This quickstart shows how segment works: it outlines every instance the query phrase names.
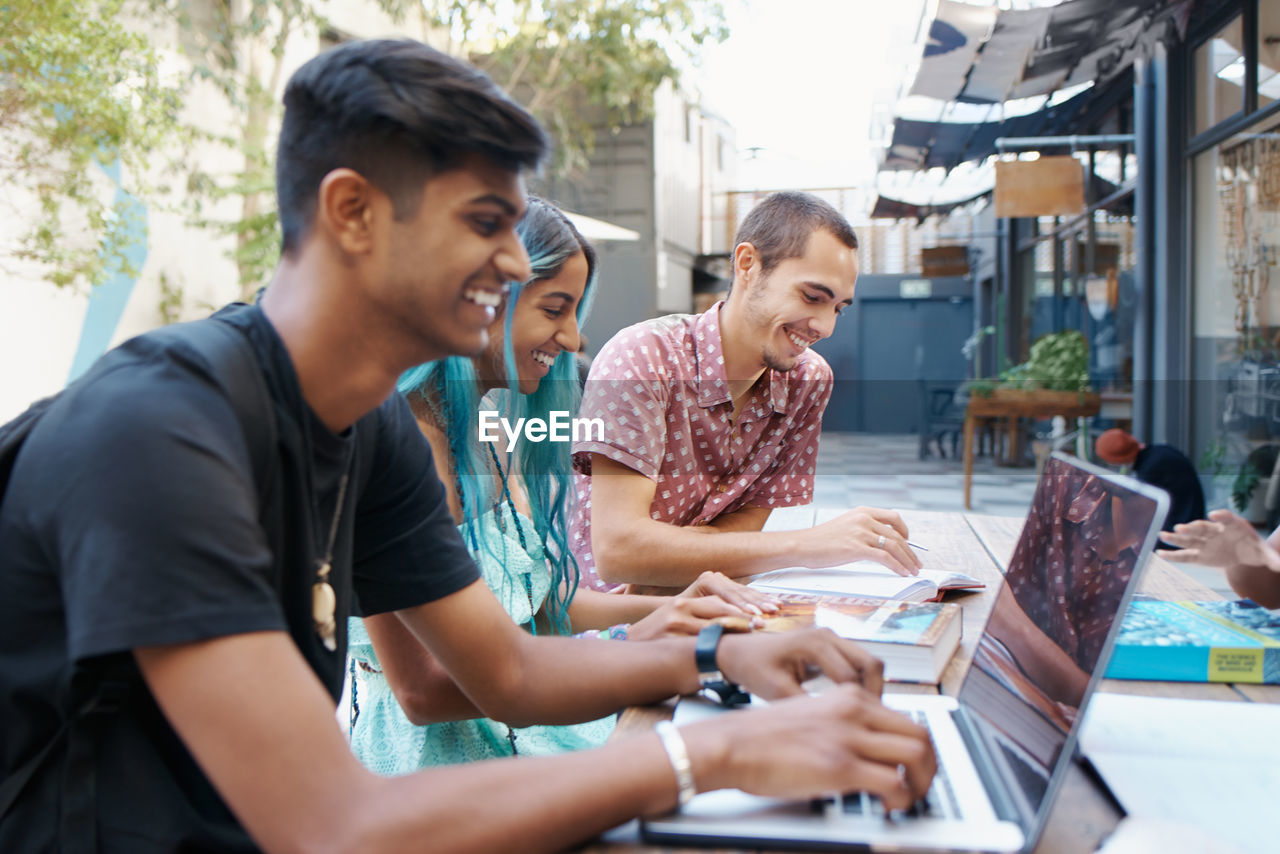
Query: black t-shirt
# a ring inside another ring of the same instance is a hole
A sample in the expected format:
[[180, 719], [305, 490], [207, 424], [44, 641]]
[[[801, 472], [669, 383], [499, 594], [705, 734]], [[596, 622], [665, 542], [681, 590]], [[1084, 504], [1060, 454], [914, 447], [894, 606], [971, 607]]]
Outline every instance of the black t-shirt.
[[1151, 444], [1139, 451], [1133, 467], [1133, 474], [1141, 481], [1164, 489], [1170, 495], [1170, 508], [1163, 530], [1171, 531], [1175, 525], [1205, 518], [1206, 510], [1203, 490], [1197, 473], [1192, 463], [1182, 452], [1171, 446], [1162, 444]]
[[[141, 678], [130, 649], [264, 630], [287, 631], [335, 700], [341, 694], [348, 613], [377, 613], [418, 605], [453, 593], [480, 578], [450, 516], [430, 455], [405, 402], [397, 394], [340, 436], [328, 431], [305, 403], [285, 346], [258, 307], [244, 307], [221, 313], [247, 336], [265, 378], [275, 412], [278, 464], [263, 506], [238, 411], [213, 379], [203, 357], [172, 332], [138, 337], [111, 352], [92, 382], [71, 387], [45, 414], [19, 455], [0, 513], [0, 768], [5, 776], [50, 742], [70, 713], [109, 670], [130, 687], [123, 710], [97, 718], [93, 759], [100, 852], [255, 851], [254, 847], [159, 711]], [[58, 826], [68, 824], [65, 741], [0, 827], [0, 852], [56, 851]], [[352, 472], [336, 537], [331, 580], [337, 594], [337, 650], [327, 651], [313, 628], [311, 596], [317, 558], [324, 554], [343, 472]]]

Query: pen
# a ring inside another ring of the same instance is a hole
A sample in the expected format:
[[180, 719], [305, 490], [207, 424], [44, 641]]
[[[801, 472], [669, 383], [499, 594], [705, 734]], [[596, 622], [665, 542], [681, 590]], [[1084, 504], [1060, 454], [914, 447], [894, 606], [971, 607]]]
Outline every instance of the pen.
[[912, 547], [922, 551], [930, 551], [927, 547], [921, 545], [907, 540], [907, 544]]

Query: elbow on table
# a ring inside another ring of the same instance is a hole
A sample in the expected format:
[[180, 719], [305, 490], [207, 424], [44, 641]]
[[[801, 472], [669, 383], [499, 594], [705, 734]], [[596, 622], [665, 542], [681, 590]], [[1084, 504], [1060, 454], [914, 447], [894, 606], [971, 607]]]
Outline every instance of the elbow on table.
[[631, 583], [638, 581], [634, 576], [634, 556], [640, 552], [640, 546], [634, 542], [634, 537], [625, 531], [615, 530], [608, 532], [592, 529], [592, 549], [596, 573], [601, 580], [611, 584]]
[[428, 684], [405, 688], [397, 688], [394, 693], [399, 704], [409, 722], [415, 726], [425, 726], [451, 719], [440, 706], [436, 699], [441, 695]]
[[1270, 609], [1280, 608], [1280, 575], [1264, 567], [1237, 567], [1227, 571], [1227, 579], [1232, 589], [1237, 595], [1251, 599], [1261, 606]]

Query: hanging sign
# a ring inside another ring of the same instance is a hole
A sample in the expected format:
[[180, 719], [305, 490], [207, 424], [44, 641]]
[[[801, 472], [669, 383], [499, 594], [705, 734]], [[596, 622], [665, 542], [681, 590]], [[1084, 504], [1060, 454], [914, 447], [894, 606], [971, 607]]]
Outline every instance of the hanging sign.
[[1081, 213], [1084, 207], [1084, 176], [1082, 164], [1072, 156], [1052, 156], [1030, 161], [997, 161], [994, 194], [995, 216], [1014, 218], [1045, 216], [1068, 216]]

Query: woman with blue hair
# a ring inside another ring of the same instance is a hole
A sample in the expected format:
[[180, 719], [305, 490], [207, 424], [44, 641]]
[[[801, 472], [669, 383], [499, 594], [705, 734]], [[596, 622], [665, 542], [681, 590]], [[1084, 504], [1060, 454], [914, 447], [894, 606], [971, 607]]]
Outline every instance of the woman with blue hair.
[[[552, 413], [577, 413], [580, 393], [575, 356], [580, 344], [579, 325], [589, 309], [596, 277], [596, 252], [558, 208], [543, 200], [531, 197], [517, 231], [531, 259], [532, 279], [512, 285], [503, 311], [490, 328], [488, 348], [475, 358], [451, 357], [406, 372], [400, 383], [431, 449], [455, 519], [486, 582], [514, 620], [532, 632], [635, 640], [696, 632], [710, 620], [725, 617], [750, 620], [775, 607], [769, 599], [717, 573], [706, 573], [678, 597], [619, 595], [578, 588], [577, 568], [567, 542], [567, 522], [572, 496], [568, 442], [518, 440], [509, 454], [502, 430], [500, 442], [480, 441], [480, 412], [495, 413], [509, 425], [548, 420]], [[487, 719], [455, 720], [471, 712], [448, 708], [450, 692], [432, 689], [449, 678], [393, 613], [351, 622], [349, 636], [353, 691], [351, 737], [353, 751], [372, 770], [385, 774], [407, 773], [429, 765], [449, 764], [515, 754], [537, 755], [596, 746], [604, 741], [613, 727], [613, 717], [577, 725], [515, 728]]]

